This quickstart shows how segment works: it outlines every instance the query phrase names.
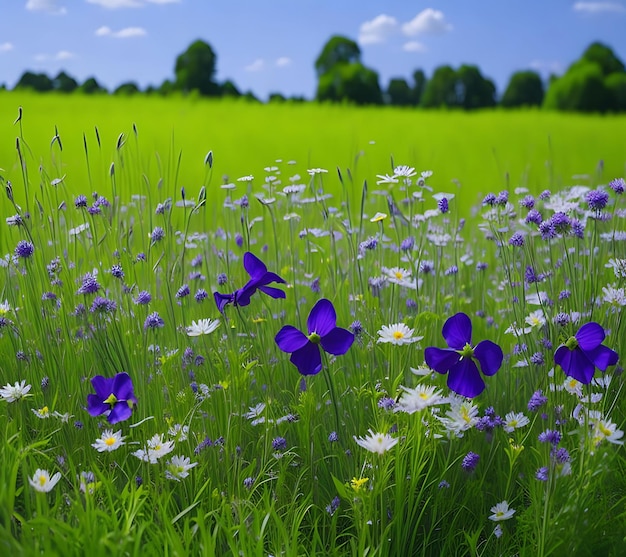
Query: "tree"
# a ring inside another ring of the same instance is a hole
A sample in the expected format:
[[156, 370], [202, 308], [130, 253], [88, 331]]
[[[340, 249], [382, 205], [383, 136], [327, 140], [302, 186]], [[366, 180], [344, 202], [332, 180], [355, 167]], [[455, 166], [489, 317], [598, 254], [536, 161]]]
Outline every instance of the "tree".
[[34, 73], [27, 70], [21, 77], [14, 89], [31, 89], [38, 92], [42, 92], [51, 91], [53, 88], [53, 83], [49, 76], [43, 73]]
[[548, 91], [544, 100], [544, 106], [549, 109], [553, 109], [569, 111], [596, 112], [604, 112], [610, 108], [612, 103], [612, 95], [605, 83], [601, 68], [598, 64], [591, 62], [578, 63], [567, 71], [565, 75], [553, 82]]
[[420, 68], [413, 73], [413, 79], [414, 83], [412, 91], [413, 100], [413, 104], [418, 105], [420, 104], [427, 82], [427, 79], [425, 74]]
[[456, 83], [457, 101], [460, 106], [467, 110], [492, 107], [496, 105], [495, 98], [496, 89], [493, 82], [483, 76], [477, 66], [463, 64], [456, 73]]
[[535, 71], [520, 71], [513, 74], [505, 91], [500, 102], [501, 106], [509, 108], [520, 107], [541, 106], [544, 95], [544, 87], [540, 76]]
[[409, 106], [414, 104], [414, 96], [413, 92], [404, 78], [392, 78], [390, 81], [385, 95], [387, 103], [396, 106]]
[[320, 54], [315, 62], [315, 68], [318, 78], [326, 74], [334, 68], [339, 63], [349, 64], [361, 62], [361, 52], [357, 43], [347, 37], [341, 36], [333, 36], [324, 46]]
[[175, 64], [176, 88], [186, 93], [196, 90], [202, 95], [213, 96], [219, 95], [220, 87], [214, 80], [216, 69], [216, 55], [210, 45], [201, 40], [196, 40], [187, 49], [187, 50], [178, 56]]
[[282, 94], [278, 92], [273, 92], [269, 94], [268, 98], [268, 102], [273, 103], [283, 103], [286, 101], [286, 97]]
[[339, 102], [346, 101], [361, 105], [382, 103], [382, 94], [379, 83], [378, 74], [374, 71], [365, 67], [360, 63], [339, 63], [330, 71], [320, 77], [316, 97], [320, 101], [330, 101]]
[[113, 92], [114, 95], [125, 95], [129, 96], [140, 92], [138, 85], [134, 82], [125, 82], [118, 86]]
[[232, 80], [226, 80], [221, 86], [221, 95], [225, 97], [240, 97], [241, 93], [236, 86]]
[[78, 82], [72, 77], [67, 74], [62, 70], [52, 81], [54, 90], [60, 92], [69, 93], [75, 91], [78, 87]]
[[586, 49], [581, 58], [581, 61], [593, 62], [599, 65], [603, 75], [607, 76], [613, 73], [622, 73], [626, 71], [624, 64], [614, 53], [610, 47], [598, 42], [594, 42]]
[[85, 94], [90, 94], [105, 93], [107, 92], [106, 88], [102, 87], [97, 81], [95, 77], [88, 77], [83, 84], [79, 86], [78, 91]]
[[444, 65], [436, 68], [430, 80], [428, 81], [421, 99], [421, 105], [426, 108], [452, 107], [458, 105], [457, 90], [457, 76], [455, 71], [450, 65]]
[[626, 72], [624, 73], [613, 73], [605, 79], [605, 84], [610, 92], [612, 99], [612, 104], [611, 108], [616, 111], [626, 111]]

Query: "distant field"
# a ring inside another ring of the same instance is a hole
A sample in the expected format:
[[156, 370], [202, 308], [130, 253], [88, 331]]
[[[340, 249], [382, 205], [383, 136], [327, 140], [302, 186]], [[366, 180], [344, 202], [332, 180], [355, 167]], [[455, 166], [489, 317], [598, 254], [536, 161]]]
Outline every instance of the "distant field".
[[[23, 136], [33, 153], [51, 153], [49, 160], [30, 161], [55, 167], [66, 176], [66, 187], [79, 193], [88, 178], [83, 145], [84, 132], [92, 165], [108, 166], [114, 157], [116, 142], [122, 132], [132, 137], [132, 124], [137, 125], [140, 168], [156, 180], [161, 177], [157, 165], [157, 153], [164, 168], [182, 153], [178, 184], [195, 191], [204, 179], [203, 157], [212, 149], [215, 156], [213, 183], [220, 182], [225, 175], [231, 180], [248, 173], [260, 178], [264, 168], [279, 158], [298, 162], [297, 171], [313, 167], [350, 169], [360, 189], [363, 180], [375, 181], [376, 175], [391, 171], [391, 155], [395, 164], [408, 164], [419, 170], [434, 170], [433, 186], [443, 191], [457, 191], [453, 179], [463, 185], [459, 198], [472, 204], [484, 192], [505, 188], [508, 174], [512, 188], [523, 184], [533, 191], [575, 183], [574, 175], [588, 174], [594, 184], [626, 173], [626, 116], [589, 116], [549, 113], [539, 111], [462, 113], [381, 108], [359, 108], [311, 104], [257, 105], [234, 101], [146, 97], [123, 98], [44, 95], [4, 92], [0, 93], [0, 167], [5, 177], [19, 184], [19, 167], [14, 143], [20, 129], [12, 124], [23, 106]], [[57, 125], [64, 149], [61, 156], [49, 147]], [[102, 146], [99, 154], [94, 127], [98, 128]], [[600, 160], [605, 161], [602, 175], [596, 174]], [[334, 188], [334, 179], [327, 184]]]

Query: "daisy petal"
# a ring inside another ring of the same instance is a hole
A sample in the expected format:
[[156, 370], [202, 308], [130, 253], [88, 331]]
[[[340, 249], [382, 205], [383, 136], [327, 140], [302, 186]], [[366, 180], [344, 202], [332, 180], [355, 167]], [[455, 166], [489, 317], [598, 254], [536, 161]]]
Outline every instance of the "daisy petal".
[[471, 344], [472, 326], [469, 316], [463, 313], [457, 313], [448, 319], [445, 323], [442, 329], [442, 334], [449, 347], [460, 351], [467, 343]]
[[445, 373], [460, 360], [460, 356], [456, 351], [449, 349], [443, 349], [435, 347], [429, 347], [425, 349], [425, 360], [428, 366], [439, 373]]
[[498, 345], [493, 342], [488, 340], [483, 340], [474, 349], [474, 356], [479, 361], [482, 373], [485, 375], [490, 376], [494, 375], [500, 368], [503, 360], [503, 351]]
[[317, 333], [320, 337], [324, 337], [326, 335], [336, 327], [336, 312], [331, 302], [326, 299], [320, 299], [311, 310], [307, 322], [307, 326], [309, 333]]

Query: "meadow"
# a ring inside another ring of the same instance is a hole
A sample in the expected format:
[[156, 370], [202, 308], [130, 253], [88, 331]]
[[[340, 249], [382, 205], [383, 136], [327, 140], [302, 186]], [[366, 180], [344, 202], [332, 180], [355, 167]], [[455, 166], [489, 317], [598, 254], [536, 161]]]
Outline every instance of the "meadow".
[[622, 439], [626, 412], [622, 363], [625, 346], [621, 313], [626, 301], [625, 201], [626, 146], [624, 117], [563, 115], [536, 111], [462, 113], [372, 109], [306, 104], [266, 105], [187, 99], [40, 96], [5, 92], [0, 95], [0, 225], [0, 462], [0, 553], [4, 555], [474, 555], [621, 555], [626, 536], [626, 463]]

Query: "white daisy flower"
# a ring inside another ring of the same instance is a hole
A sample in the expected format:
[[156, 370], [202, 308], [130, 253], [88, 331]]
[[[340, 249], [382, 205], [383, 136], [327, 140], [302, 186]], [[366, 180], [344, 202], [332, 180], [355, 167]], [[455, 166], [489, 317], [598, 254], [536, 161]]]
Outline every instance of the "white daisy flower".
[[115, 450], [124, 445], [124, 438], [121, 431], [114, 432], [111, 430], [105, 430], [100, 437], [91, 445], [99, 452], [110, 452]]
[[609, 419], [598, 419], [593, 422], [592, 436], [592, 440], [595, 445], [598, 445], [605, 440], [611, 443], [621, 445], [625, 442], [620, 439], [625, 435], [623, 431], [618, 429], [616, 424]]
[[189, 427], [188, 425], [175, 424], [174, 426], [170, 427], [168, 431], [168, 435], [176, 442], [180, 442], [184, 441], [188, 439]]
[[39, 409], [31, 409], [31, 410], [37, 417], [41, 419], [45, 419], [50, 418], [51, 414], [48, 407], [46, 406], [43, 407]]
[[210, 334], [218, 328], [220, 324], [220, 319], [201, 319], [197, 321], [192, 321], [192, 325], [189, 327], [187, 327], [187, 336], [193, 337]]
[[410, 271], [406, 269], [398, 267], [386, 268], [388, 267], [382, 267], [383, 276], [388, 282], [402, 286], [409, 287], [415, 287], [415, 282], [412, 278]]
[[497, 504], [490, 509], [493, 514], [489, 516], [490, 520], [498, 522], [510, 519], [515, 513], [515, 509], [509, 508], [509, 503], [505, 500]]
[[10, 384], [5, 385], [4, 387], [0, 388], [0, 398], [1, 398], [8, 402], [13, 402], [26, 397], [32, 386], [30, 385], [26, 385], [26, 381], [22, 380], [21, 382], [16, 382], [13, 386]]
[[526, 317], [525, 322], [532, 328], [538, 328], [546, 324], [546, 319], [543, 311], [540, 309], [532, 312]]
[[394, 411], [401, 411], [410, 414], [423, 410], [427, 407], [442, 404], [445, 400], [441, 391], [434, 386], [426, 385], [419, 385], [414, 389], [400, 387], [405, 391], [401, 396]]
[[157, 463], [159, 459], [166, 454], [170, 453], [174, 448], [174, 441], [164, 441], [162, 434], [155, 434], [146, 444], [146, 449], [140, 449], [132, 453], [135, 456], [141, 460], [153, 464]]
[[190, 458], [183, 456], [173, 456], [170, 461], [167, 462], [167, 468], [165, 474], [167, 479], [178, 481], [185, 478], [189, 475], [189, 470], [199, 464], [196, 462], [191, 463]]
[[605, 267], [614, 269], [613, 270], [616, 278], [626, 278], [626, 259], [611, 258], [605, 266]]
[[61, 478], [61, 473], [57, 472], [51, 477], [49, 471], [42, 469], [37, 469], [32, 478], [29, 478], [29, 482], [33, 488], [37, 491], [46, 493], [51, 491]]
[[411, 167], [407, 165], [401, 165], [394, 168], [394, 177], [404, 177], [409, 178], [415, 176], [416, 174], [415, 168]]
[[357, 444], [367, 450], [374, 453], [381, 454], [394, 447], [398, 443], [398, 439], [391, 437], [389, 434], [375, 433], [369, 428], [369, 435], [363, 438], [359, 438], [352, 436]]
[[505, 416], [503, 428], [506, 432], [510, 433], [514, 431], [515, 429], [519, 429], [529, 424], [530, 420], [522, 413], [509, 412]]
[[424, 336], [413, 336], [415, 330], [410, 328], [404, 323], [397, 323], [388, 326], [384, 325], [382, 327], [378, 332], [379, 337], [377, 341], [379, 343], [389, 343], [399, 345], [410, 344], [422, 340]]
[[614, 285], [608, 285], [602, 288], [603, 296], [603, 302], [610, 305], [614, 306], [614, 309], [617, 309], [617, 307], [626, 306], [626, 294], [624, 288], [618, 288]]
[[475, 426], [478, 421], [478, 414], [479, 410], [477, 405], [473, 404], [471, 401], [459, 396], [454, 395], [448, 398], [451, 406], [444, 417], [435, 416], [441, 422], [448, 432], [462, 438], [465, 431], [470, 429]]

